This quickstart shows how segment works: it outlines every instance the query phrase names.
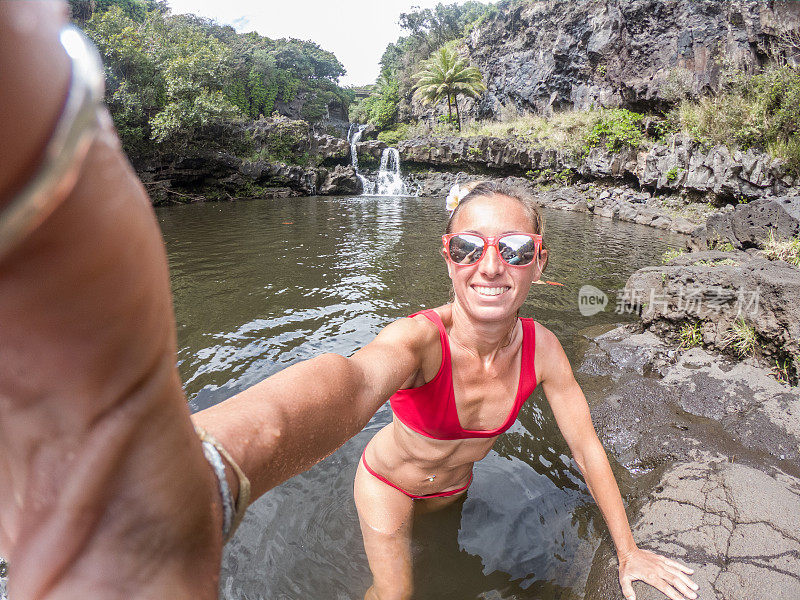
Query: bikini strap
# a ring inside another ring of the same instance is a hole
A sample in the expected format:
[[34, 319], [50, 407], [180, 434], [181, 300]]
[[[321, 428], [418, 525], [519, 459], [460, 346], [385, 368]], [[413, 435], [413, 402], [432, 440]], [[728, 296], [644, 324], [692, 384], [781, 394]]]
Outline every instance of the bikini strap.
[[422, 315], [436, 325], [439, 331], [442, 356], [442, 362], [435, 378], [440, 376], [444, 370], [445, 365], [449, 365], [451, 360], [449, 343], [446, 330], [442, 320], [438, 313], [432, 309], [425, 309], [412, 314], [407, 318], [411, 318], [418, 315]]
[[527, 358], [530, 364], [522, 364], [522, 373], [526, 386], [531, 385], [530, 393], [535, 388], [538, 382], [538, 377], [535, 370], [535, 341], [536, 343], [535, 322], [533, 318], [520, 318], [524, 329], [523, 344], [523, 356]]

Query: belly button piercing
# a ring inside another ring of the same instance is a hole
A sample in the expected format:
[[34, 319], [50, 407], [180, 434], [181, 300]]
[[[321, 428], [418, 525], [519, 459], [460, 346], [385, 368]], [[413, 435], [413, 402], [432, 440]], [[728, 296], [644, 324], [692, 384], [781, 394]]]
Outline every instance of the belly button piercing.
[[430, 476], [426, 479], [430, 482], [433, 482], [434, 478], [435, 480], [436, 475], [435, 474]]

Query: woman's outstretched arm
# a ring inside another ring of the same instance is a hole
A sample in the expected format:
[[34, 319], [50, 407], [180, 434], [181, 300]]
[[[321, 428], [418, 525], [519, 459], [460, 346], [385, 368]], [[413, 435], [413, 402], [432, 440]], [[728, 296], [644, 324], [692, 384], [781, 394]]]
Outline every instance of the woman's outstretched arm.
[[[203, 455], [177, 373], [175, 331], [166, 255], [149, 199], [122, 152], [106, 113], [105, 122], [83, 161], [76, 185], [44, 222], [0, 259], [0, 554], [9, 560], [9, 595], [16, 600], [36, 598], [130, 598], [216, 599], [222, 543], [220, 499], [215, 475]], [[244, 465], [260, 493], [333, 451], [364, 424], [413, 361], [396, 346], [389, 332], [350, 359], [327, 356], [296, 366], [199, 417]], [[53, 2], [0, 2], [0, 194], [0, 212], [36, 171], [63, 104], [69, 83], [69, 61], [57, 40], [65, 19], [65, 5]]]
[[[194, 422], [208, 431], [228, 450], [250, 480], [255, 497], [294, 475], [307, 469], [359, 432], [388, 397], [419, 369], [422, 350], [431, 340], [432, 329], [413, 319], [402, 319], [389, 325], [369, 344], [348, 358], [333, 354], [327, 354], [293, 365], [223, 402], [193, 415]], [[235, 475], [227, 468], [228, 482], [235, 487]]]
[[595, 432], [586, 399], [574, 376], [566, 354], [556, 336], [541, 325], [537, 339], [537, 373], [540, 377], [544, 391], [560, 429], [586, 482], [590, 492], [600, 508], [615, 545], [620, 564], [619, 577], [624, 596], [629, 600], [636, 600], [631, 581], [641, 580], [653, 586], [673, 600], [695, 599], [698, 586], [686, 575], [691, 569], [675, 561], [637, 547], [634, 541], [620, 493], [604, 449]]

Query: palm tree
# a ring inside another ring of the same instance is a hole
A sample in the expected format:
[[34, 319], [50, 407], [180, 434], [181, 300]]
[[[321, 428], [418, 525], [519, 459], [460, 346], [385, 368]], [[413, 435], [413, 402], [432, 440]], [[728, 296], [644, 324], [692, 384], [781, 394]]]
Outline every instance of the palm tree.
[[454, 51], [446, 46], [441, 46], [422, 66], [422, 70], [416, 73], [414, 77], [417, 81], [415, 88], [415, 97], [425, 104], [437, 103], [446, 97], [448, 105], [448, 122], [452, 120], [452, 105], [455, 104], [459, 131], [461, 131], [461, 122], [457, 96], [462, 95], [476, 99], [486, 88], [482, 80], [482, 76], [478, 68], [471, 66]]

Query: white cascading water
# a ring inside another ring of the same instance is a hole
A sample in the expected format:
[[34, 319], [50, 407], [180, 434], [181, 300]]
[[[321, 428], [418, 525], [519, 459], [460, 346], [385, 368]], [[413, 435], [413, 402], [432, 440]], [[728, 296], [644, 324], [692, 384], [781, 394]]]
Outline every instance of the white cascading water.
[[382, 154], [379, 172], [377, 177], [375, 194], [381, 196], [400, 196], [409, 194], [407, 188], [401, 177], [399, 151], [395, 148], [386, 148]]
[[358, 158], [356, 145], [360, 140], [362, 134], [367, 125], [360, 125], [356, 123], [351, 123], [348, 133], [348, 140], [350, 144], [351, 156], [351, 164], [363, 186], [363, 190], [362, 194], [367, 194], [372, 192], [373, 185], [363, 176], [359, 173], [358, 164]]
[[355, 123], [351, 123], [348, 133], [348, 140], [350, 144], [351, 156], [351, 163], [363, 187], [362, 195], [393, 196], [409, 195], [409, 191], [401, 176], [399, 152], [394, 148], [386, 148], [382, 153], [379, 171], [375, 183], [371, 182], [359, 172], [358, 164], [357, 145], [366, 126]]

